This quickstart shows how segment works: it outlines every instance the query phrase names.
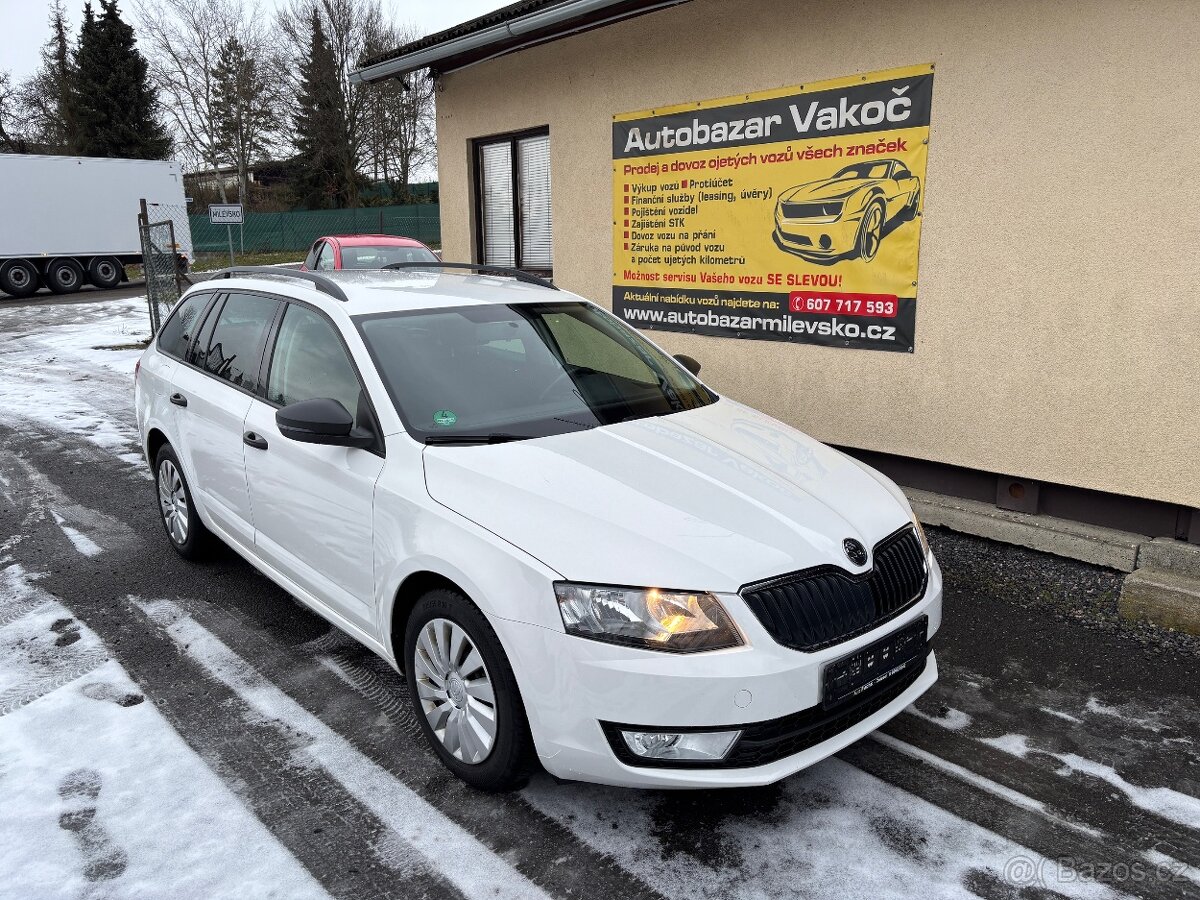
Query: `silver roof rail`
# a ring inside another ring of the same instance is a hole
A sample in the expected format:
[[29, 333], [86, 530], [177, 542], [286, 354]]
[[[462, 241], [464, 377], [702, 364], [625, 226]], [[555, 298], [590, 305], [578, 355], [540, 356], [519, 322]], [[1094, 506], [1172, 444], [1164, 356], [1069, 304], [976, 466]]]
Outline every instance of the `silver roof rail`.
[[552, 282], [526, 271], [517, 268], [495, 265], [437, 261], [433, 262], [405, 261], [382, 266], [382, 270], [418, 269], [424, 268], [461, 269], [485, 273], [492, 273], [512, 278], [525, 283], [532, 284], [554, 290], [560, 290]]
[[291, 278], [311, 283], [317, 290], [343, 302], [348, 302], [348, 297], [339, 285], [330, 278], [314, 272], [271, 266], [247, 266], [225, 268], [212, 274], [211, 279], [247, 276], [252, 277], [274, 277]]

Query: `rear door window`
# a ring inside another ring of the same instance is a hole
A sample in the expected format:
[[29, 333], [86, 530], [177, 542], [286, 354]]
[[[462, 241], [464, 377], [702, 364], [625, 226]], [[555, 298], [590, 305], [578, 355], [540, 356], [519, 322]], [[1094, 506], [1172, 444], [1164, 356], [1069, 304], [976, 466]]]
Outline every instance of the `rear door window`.
[[258, 377], [265, 337], [277, 311], [279, 301], [260, 295], [234, 293], [229, 295], [215, 319], [215, 323], [204, 347], [203, 358], [197, 357], [196, 364], [211, 374], [236, 386], [252, 392], [258, 392]]
[[158, 348], [161, 352], [178, 359], [183, 359], [200, 326], [203, 313], [212, 296], [211, 292], [191, 295], [178, 305], [159, 332]]

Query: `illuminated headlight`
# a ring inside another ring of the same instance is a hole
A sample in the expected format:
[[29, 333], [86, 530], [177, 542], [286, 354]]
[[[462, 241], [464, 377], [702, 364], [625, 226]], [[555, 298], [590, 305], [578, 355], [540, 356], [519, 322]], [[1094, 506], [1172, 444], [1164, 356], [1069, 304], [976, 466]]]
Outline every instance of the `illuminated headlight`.
[[634, 755], [641, 758], [665, 760], [722, 760], [741, 734], [741, 730], [730, 731], [696, 732], [655, 732], [621, 731], [621, 735], [626, 745]]
[[630, 588], [557, 582], [554, 587], [566, 632], [574, 635], [617, 644], [677, 652], [691, 652], [741, 646], [742, 638], [718, 600], [709, 593], [671, 591], [654, 588]]
[[923, 549], [927, 555], [930, 551], [930, 546], [922, 525], [915, 513], [912, 513], [912, 523], [916, 531]]

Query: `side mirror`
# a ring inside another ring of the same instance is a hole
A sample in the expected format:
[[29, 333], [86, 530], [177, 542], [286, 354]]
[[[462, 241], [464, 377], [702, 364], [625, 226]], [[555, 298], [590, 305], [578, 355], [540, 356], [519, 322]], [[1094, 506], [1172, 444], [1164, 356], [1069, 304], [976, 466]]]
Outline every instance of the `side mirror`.
[[318, 398], [298, 402], [279, 409], [276, 414], [276, 423], [281, 434], [289, 439], [305, 443], [361, 448], [367, 448], [375, 443], [375, 436], [365, 429], [354, 427], [354, 418], [339, 401], [328, 398]]
[[684, 354], [676, 354], [674, 357], [679, 363], [693, 375], [698, 375], [701, 370], [701, 364], [693, 358]]

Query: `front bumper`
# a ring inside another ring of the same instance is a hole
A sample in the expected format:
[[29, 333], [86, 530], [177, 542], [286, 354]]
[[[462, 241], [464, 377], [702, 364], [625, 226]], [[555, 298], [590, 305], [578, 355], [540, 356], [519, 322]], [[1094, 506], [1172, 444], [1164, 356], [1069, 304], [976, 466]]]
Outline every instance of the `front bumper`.
[[829, 220], [787, 219], [777, 207], [775, 219], [775, 236], [781, 244], [801, 254], [821, 258], [831, 258], [843, 255], [851, 251], [855, 244], [861, 213], [857, 213], [850, 217]]
[[[579, 638], [545, 628], [506, 621], [493, 622], [507, 650], [521, 690], [539, 760], [555, 777], [629, 787], [692, 788], [753, 786], [773, 783], [817, 762], [878, 728], [924, 693], [937, 679], [937, 661], [930, 651], [923, 666], [904, 688], [858, 714], [819, 722], [823, 670], [827, 664], [852, 653], [924, 615], [929, 617], [927, 639], [931, 639], [940, 625], [942, 584], [940, 571], [930, 555], [929, 580], [924, 597], [894, 619], [865, 634], [817, 652], [805, 653], [782, 647], [773, 640], [737, 595], [718, 595], [747, 638], [746, 646], [720, 651], [682, 655], [626, 648]], [[799, 733], [809, 722], [824, 730], [797, 741], [798, 751], [763, 764], [737, 768], [673, 768], [630, 765], [615, 754], [602, 723], [627, 723], [651, 727], [724, 729], [750, 725], [774, 726], [777, 721]]]

